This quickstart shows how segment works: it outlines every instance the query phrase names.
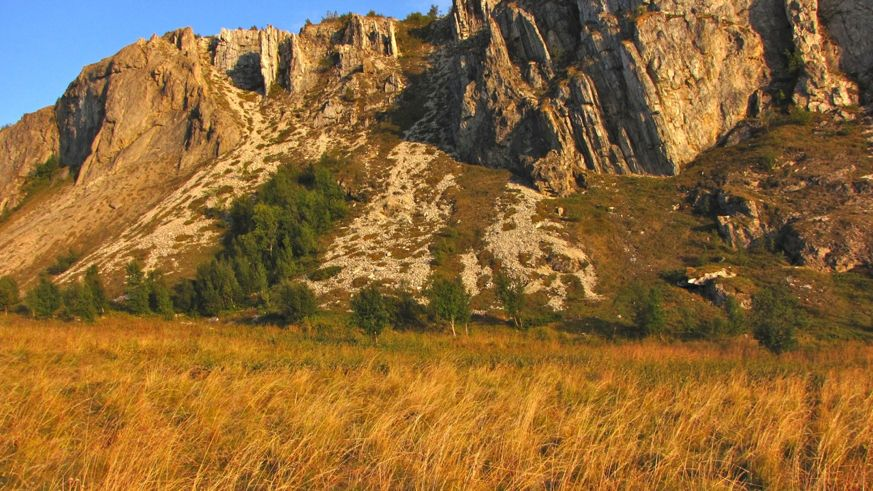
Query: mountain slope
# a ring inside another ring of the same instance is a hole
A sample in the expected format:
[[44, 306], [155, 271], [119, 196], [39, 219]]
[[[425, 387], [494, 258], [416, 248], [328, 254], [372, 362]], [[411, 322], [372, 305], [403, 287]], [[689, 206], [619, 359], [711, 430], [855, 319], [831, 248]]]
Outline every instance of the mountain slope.
[[[856, 106], [870, 85], [873, 63], [861, 48], [870, 38], [862, 26], [872, 13], [859, 2], [697, 2], [685, 0], [656, 5], [636, 2], [456, 0], [452, 15], [438, 20], [415, 15], [404, 21], [351, 15], [304, 27], [298, 35], [274, 29], [224, 30], [215, 37], [196, 37], [188, 28], [139, 42], [84, 70], [51, 111], [45, 110], [0, 133], [2, 199], [10, 214], [0, 225], [0, 274], [12, 274], [27, 283], [70, 248], [81, 257], [59, 280], [67, 281], [95, 263], [117, 283], [124, 264], [135, 257], [176, 277], [187, 277], [219, 244], [215, 217], [236, 197], [251, 192], [283, 162], [299, 165], [326, 157], [352, 200], [352, 216], [322, 243], [322, 265], [336, 274], [311, 284], [326, 302], [344, 300], [352, 290], [371, 282], [419, 291], [432, 273], [460, 275], [482, 309], [492, 305], [491, 278], [498, 270], [528, 279], [530, 290], [554, 308], [575, 309], [620, 296], [620, 282], [657, 280], [664, 272], [684, 266], [711, 267], [712, 248], [738, 258], [747, 247], [770, 249], [765, 269], [735, 263], [735, 272], [758, 281], [789, 267], [773, 251], [819, 272], [868, 269], [873, 261], [869, 228], [871, 156], [863, 137], [871, 122]], [[19, 205], [29, 171], [56, 152], [65, 168], [51, 187]], [[598, 174], [676, 174], [687, 168], [692, 172], [671, 178], [608, 178]], [[677, 290], [674, 302], [691, 305], [698, 296]], [[794, 116], [773, 117], [791, 103]], [[805, 209], [801, 204], [814, 199], [820, 206]], [[745, 296], [754, 285], [735, 290]], [[648, 233], [662, 242], [641, 239]]]

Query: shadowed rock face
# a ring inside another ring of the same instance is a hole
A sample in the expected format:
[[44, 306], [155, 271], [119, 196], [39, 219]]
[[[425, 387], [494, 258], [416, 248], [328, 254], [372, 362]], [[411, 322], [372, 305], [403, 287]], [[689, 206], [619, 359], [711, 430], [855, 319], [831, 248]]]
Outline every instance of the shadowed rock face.
[[[450, 88], [445, 95], [452, 109], [445, 136], [462, 159], [487, 165], [513, 168], [530, 175], [541, 190], [561, 194], [573, 191], [578, 176], [586, 171], [667, 175], [675, 173], [769, 101], [771, 93], [793, 90], [795, 102], [815, 112], [858, 103], [858, 86], [839, 71], [839, 66], [863, 82], [873, 65], [864, 46], [871, 41], [862, 20], [872, 14], [861, 0], [822, 2], [821, 11], [816, 0], [755, 0], [719, 1], [675, 0], [650, 4], [635, 0], [565, 0], [502, 2], [492, 0], [454, 0], [453, 15], [454, 35], [460, 47], [450, 61]], [[796, 50], [804, 65], [799, 74], [790, 74], [785, 54]]]
[[858, 80], [866, 93], [866, 100], [870, 102], [873, 85], [873, 38], [870, 34], [870, 26], [873, 26], [873, 3], [861, 1], [831, 0], [820, 0], [819, 5], [819, 15], [829, 35], [836, 43], [837, 47], [831, 46], [828, 55], [835, 58], [840, 68], [847, 74]]
[[58, 132], [54, 117], [53, 108], [49, 107], [36, 112], [26, 115], [15, 125], [0, 131], [0, 212], [15, 206], [21, 198], [20, 188], [28, 174], [39, 164], [44, 162], [50, 157], [58, 153]]

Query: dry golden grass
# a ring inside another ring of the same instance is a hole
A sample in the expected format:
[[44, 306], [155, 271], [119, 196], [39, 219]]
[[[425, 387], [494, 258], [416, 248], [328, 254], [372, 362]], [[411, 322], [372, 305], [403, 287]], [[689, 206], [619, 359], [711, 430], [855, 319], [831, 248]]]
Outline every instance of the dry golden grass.
[[390, 333], [376, 346], [351, 333], [309, 337], [287, 330], [202, 323], [175, 323], [115, 317], [91, 326], [38, 322], [0, 316], [0, 487], [73, 489], [212, 488], [590, 489], [641, 488], [690, 489], [772, 488], [777, 489], [863, 489], [873, 486], [873, 347], [848, 345], [776, 358], [741, 340], [729, 345], [690, 344], [644, 344], [600, 345], [544, 330], [526, 334], [482, 330], [459, 340], [436, 334]]

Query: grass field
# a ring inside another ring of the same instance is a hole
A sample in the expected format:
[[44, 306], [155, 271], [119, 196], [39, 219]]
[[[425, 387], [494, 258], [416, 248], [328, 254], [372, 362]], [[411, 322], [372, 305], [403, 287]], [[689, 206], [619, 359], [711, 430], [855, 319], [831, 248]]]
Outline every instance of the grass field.
[[299, 333], [293, 329], [112, 317], [91, 325], [31, 321], [12, 315], [0, 318], [0, 488], [23, 489], [251, 488], [578, 489], [642, 488], [687, 489], [771, 488], [776, 489], [865, 489], [873, 485], [873, 346], [841, 344], [774, 357], [744, 338], [722, 344], [611, 344], [542, 329], [524, 333], [474, 326], [472, 336], [455, 339], [439, 333], [387, 333], [376, 345], [353, 331]]

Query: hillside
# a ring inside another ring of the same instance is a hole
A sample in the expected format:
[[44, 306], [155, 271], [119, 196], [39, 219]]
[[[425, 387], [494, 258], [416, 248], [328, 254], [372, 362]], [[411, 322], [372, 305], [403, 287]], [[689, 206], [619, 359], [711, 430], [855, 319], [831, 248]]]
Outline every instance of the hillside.
[[330, 270], [328, 277], [307, 281], [326, 305], [341, 304], [356, 290], [370, 283], [419, 293], [434, 274], [462, 278], [478, 312], [487, 313], [494, 307], [493, 278], [500, 271], [527, 280], [527, 291], [583, 329], [610, 332], [630, 318], [625, 299], [631, 287], [665, 285], [672, 320], [713, 317], [729, 295], [745, 305], [763, 284], [788, 284], [818, 318], [827, 320], [827, 336], [868, 337], [873, 321], [869, 271], [873, 263], [873, 127], [868, 104], [873, 76], [873, 38], [867, 33], [873, 14], [863, 1], [639, 2], [458, 0], [445, 18], [346, 15], [306, 26], [296, 35], [273, 28], [225, 31], [202, 38], [187, 28], [140, 41], [83, 70], [53, 107], [41, 110], [0, 133], [0, 272], [26, 285], [72, 249], [75, 261], [56, 281], [68, 282], [96, 264], [118, 293], [124, 267], [133, 257], [176, 280], [188, 277], [221, 246], [222, 220], [234, 199], [251, 194], [284, 164], [302, 168], [314, 161], [328, 162], [350, 202], [350, 214], [319, 242], [318, 264], [299, 275]]

